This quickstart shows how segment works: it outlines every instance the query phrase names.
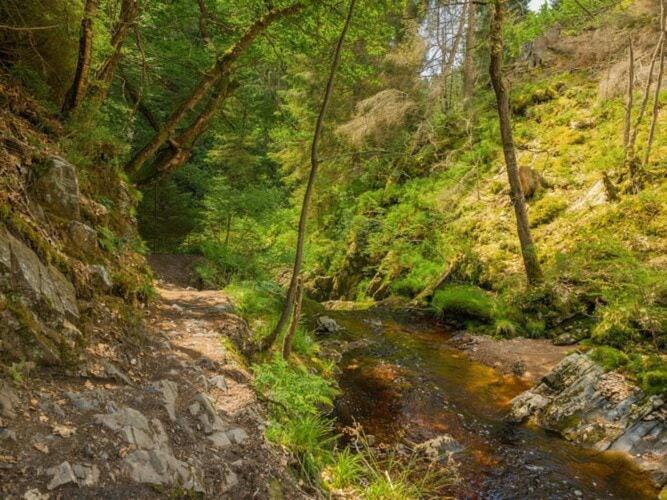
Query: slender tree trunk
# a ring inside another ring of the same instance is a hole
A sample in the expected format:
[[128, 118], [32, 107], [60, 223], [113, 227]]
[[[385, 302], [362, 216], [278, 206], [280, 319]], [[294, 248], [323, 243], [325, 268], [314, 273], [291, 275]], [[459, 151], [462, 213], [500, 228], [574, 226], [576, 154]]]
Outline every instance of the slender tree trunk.
[[232, 213], [231, 211], [228, 215], [226, 225], [226, 231], [224, 243], [224, 248], [227, 249], [229, 244], [231, 230], [232, 218]]
[[93, 19], [98, 7], [98, 0], [85, 0], [83, 16], [81, 22], [81, 30], [77, 65], [73, 82], [65, 97], [62, 108], [62, 113], [67, 114], [76, 109], [84, 99], [89, 82], [92, 58], [93, 40], [94, 35], [93, 28]]
[[206, 5], [204, 0], [197, 0], [200, 12], [199, 21], [199, 29], [202, 39], [206, 45], [209, 45], [211, 42], [207, 27], [207, 23], [208, 13]]
[[626, 104], [626, 109], [624, 125], [624, 134], [623, 138], [626, 160], [628, 157], [628, 149], [630, 142], [631, 121], [632, 116], [634, 81], [634, 53], [632, 40], [630, 39], [629, 48], [628, 78]]
[[292, 320], [288, 330], [283, 341], [282, 356], [286, 361], [289, 357], [292, 351], [293, 340], [299, 323], [302, 306], [303, 291], [302, 280], [300, 277], [297, 283], [296, 298]]
[[652, 118], [648, 134], [647, 143], [642, 164], [642, 168], [646, 168], [649, 159], [655, 132], [658, 117], [659, 107], [659, 99], [664, 71], [665, 47], [667, 40], [667, 15], [666, 0], [661, 0], [661, 43], [659, 51], [659, 58], [660, 62], [654, 95], [654, 99], [652, 111]]
[[255, 39], [277, 20], [294, 14], [300, 11], [304, 6], [304, 2], [298, 2], [288, 7], [282, 8], [275, 8], [253, 23], [236, 43], [219, 58], [216, 63], [204, 76], [190, 94], [181, 103], [175, 111], [171, 114], [162, 127], [149, 142], [146, 146], [139, 150], [125, 167], [126, 172], [131, 175], [136, 174], [141, 168], [159, 149], [170, 137], [187, 114], [204, 99], [207, 94], [222, 78], [227, 76], [235, 62], [251, 46]]
[[174, 138], [169, 141], [170, 149], [159, 154], [157, 158], [153, 164], [146, 164], [133, 178], [135, 185], [142, 187], [174, 171], [187, 162], [190, 158], [197, 141], [206, 130], [209, 123], [231, 92], [238, 87], [235, 81], [230, 83], [226, 78], [220, 81], [207, 103], [191, 124]]
[[297, 284], [300, 278], [308, 212], [312, 196], [319, 163], [318, 152], [318, 146], [326, 114], [333, 91], [335, 78], [340, 62], [344, 42], [353, 16], [356, 0], [350, 0], [348, 13], [336, 46], [323, 100], [317, 120], [311, 147], [311, 167], [303, 200], [300, 216], [295, 258], [292, 275], [287, 294], [287, 298], [277, 325], [268, 337], [264, 339], [259, 349], [264, 350], [271, 348], [289, 320], [296, 294]]
[[476, 8], [473, 0], [468, 0], [467, 9], [467, 23], [466, 42], [464, 66], [464, 85], [464, 98], [465, 102], [469, 102], [473, 96], [475, 75], [474, 60], [475, 27], [476, 15]]
[[101, 101], [105, 100], [115, 75], [116, 69], [121, 58], [123, 45], [132, 26], [135, 23], [138, 12], [137, 0], [122, 0], [121, 9], [118, 21], [114, 29], [111, 41], [111, 45], [113, 49], [111, 55], [107, 58], [98, 71], [96, 79], [99, 86], [95, 98]]
[[524, 196], [521, 189], [512, 132], [510, 116], [509, 95], [502, 75], [503, 49], [502, 27], [503, 21], [505, 0], [493, 0], [494, 10], [492, 17], [490, 34], [491, 48], [490, 76], [496, 96], [500, 125], [501, 136], [511, 194], [511, 200], [514, 208], [521, 249], [528, 282], [533, 285], [543, 279], [535, 247], [532, 240], [528, 220]]

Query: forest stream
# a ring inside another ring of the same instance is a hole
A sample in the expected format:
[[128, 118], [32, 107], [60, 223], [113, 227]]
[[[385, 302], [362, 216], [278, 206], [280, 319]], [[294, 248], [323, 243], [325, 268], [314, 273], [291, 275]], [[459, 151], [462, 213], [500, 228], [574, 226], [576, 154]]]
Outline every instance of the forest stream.
[[528, 425], [515, 426], [505, 423], [504, 418], [512, 398], [530, 387], [522, 378], [500, 374], [494, 369], [474, 361], [444, 341], [452, 334], [439, 325], [416, 322], [410, 323], [362, 312], [331, 312], [332, 316], [345, 328], [344, 337], [359, 346], [347, 351], [342, 357], [339, 381], [342, 394], [337, 405], [337, 415], [341, 425], [361, 424], [366, 434], [374, 436], [377, 443], [419, 443], [443, 434], [451, 435], [461, 447], [453, 456], [460, 466], [461, 479], [456, 492], [457, 498], [483, 498], [504, 499], [527, 498], [656, 498], [657, 494], [646, 477], [621, 455], [588, 450], [572, 445], [557, 435]]

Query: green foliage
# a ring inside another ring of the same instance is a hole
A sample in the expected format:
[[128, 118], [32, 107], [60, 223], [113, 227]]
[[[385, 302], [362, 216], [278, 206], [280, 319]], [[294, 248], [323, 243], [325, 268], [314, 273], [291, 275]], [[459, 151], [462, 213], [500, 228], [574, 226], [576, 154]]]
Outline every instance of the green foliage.
[[642, 374], [641, 379], [641, 385], [644, 392], [648, 394], [663, 395], [667, 392], [667, 369], [666, 369], [648, 371]]
[[493, 317], [493, 299], [485, 292], [478, 287], [467, 285], [449, 285], [434, 294], [431, 305], [439, 314], [448, 319], [456, 319], [460, 317], [479, 320], [485, 322], [491, 321]]
[[516, 324], [510, 320], [503, 318], [496, 318], [494, 324], [494, 330], [496, 335], [500, 337], [511, 338], [517, 336], [518, 328]]
[[614, 370], [628, 365], [630, 361], [629, 357], [624, 353], [612, 347], [604, 346], [600, 346], [589, 352], [589, 357], [598, 363], [607, 371]]
[[567, 206], [567, 201], [559, 194], [555, 194], [553, 195], [547, 195], [541, 198], [530, 206], [529, 219], [532, 227], [535, 227], [552, 222], [558, 215], [564, 211]]
[[258, 390], [269, 395], [273, 400], [278, 402], [285, 407], [290, 414], [317, 416], [323, 407], [332, 407], [334, 398], [338, 392], [332, 383], [315, 374], [311, 373], [305, 367], [294, 367], [277, 355], [269, 362], [254, 366], [253, 370], [255, 374], [255, 384]]
[[358, 483], [365, 471], [365, 467], [362, 456], [358, 453], [353, 452], [348, 448], [346, 448], [335, 454], [331, 464], [326, 467], [322, 474], [325, 480], [326, 486], [330, 489], [343, 489], [349, 487]]

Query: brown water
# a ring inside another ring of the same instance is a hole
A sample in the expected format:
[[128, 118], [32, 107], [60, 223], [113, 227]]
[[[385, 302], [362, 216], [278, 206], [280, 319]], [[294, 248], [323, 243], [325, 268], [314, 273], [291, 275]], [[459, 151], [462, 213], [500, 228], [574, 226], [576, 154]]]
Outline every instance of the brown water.
[[462, 445], [463, 451], [456, 454], [462, 480], [454, 493], [459, 498], [524, 499], [607, 498], [640, 499], [658, 497], [647, 478], [622, 456], [582, 449], [538, 428], [508, 425], [503, 420], [512, 398], [529, 387], [527, 383], [515, 377], [502, 375], [485, 365], [472, 361], [459, 351], [446, 345], [447, 333], [440, 326], [421, 323], [406, 324], [382, 316], [380, 325], [376, 312], [337, 312], [332, 314], [346, 329], [350, 340], [367, 339], [370, 345], [348, 351], [343, 357], [339, 382], [343, 393], [337, 405], [338, 419], [345, 425], [359, 422], [366, 432], [384, 443], [421, 442], [444, 433], [450, 434]]

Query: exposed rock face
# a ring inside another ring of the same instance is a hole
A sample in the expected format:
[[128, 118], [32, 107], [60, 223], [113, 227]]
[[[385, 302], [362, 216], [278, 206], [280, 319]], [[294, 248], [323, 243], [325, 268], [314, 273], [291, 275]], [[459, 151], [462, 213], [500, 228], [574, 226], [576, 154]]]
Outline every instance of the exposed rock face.
[[75, 248], [77, 248], [85, 253], [90, 254], [94, 253], [98, 248], [98, 239], [96, 230], [87, 225], [77, 221], [72, 221], [69, 226], [69, 232], [70, 238]]
[[88, 268], [89, 270], [92, 284], [95, 287], [106, 292], [112, 291], [113, 286], [113, 282], [105, 266], [99, 265], [92, 265]]
[[4, 226], [0, 225], [0, 286], [9, 287], [23, 296], [33, 307], [44, 308], [65, 316], [76, 318], [79, 314], [74, 286], [61, 272], [51, 265], [44, 265], [35, 253], [23, 243], [10, 234]]
[[38, 199], [44, 208], [56, 215], [73, 220], [79, 219], [80, 215], [80, 208], [79, 201], [80, 197], [77, 173], [75, 167], [68, 163], [64, 159], [57, 157], [52, 157], [47, 161], [45, 173], [39, 177], [35, 185], [34, 189]]
[[603, 369], [584, 354], [573, 354], [563, 359], [535, 388], [521, 394], [513, 400], [509, 417], [511, 421], [520, 422], [531, 416], [541, 427], [559, 432], [567, 439], [602, 451], [609, 450], [629, 453], [642, 469], [648, 471], [657, 485], [662, 487], [667, 481], [667, 406], [663, 397], [655, 396], [647, 397], [640, 389], [629, 384], [622, 375], [615, 372], [604, 373]]

